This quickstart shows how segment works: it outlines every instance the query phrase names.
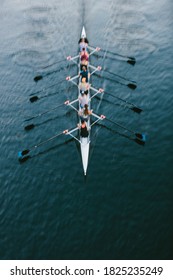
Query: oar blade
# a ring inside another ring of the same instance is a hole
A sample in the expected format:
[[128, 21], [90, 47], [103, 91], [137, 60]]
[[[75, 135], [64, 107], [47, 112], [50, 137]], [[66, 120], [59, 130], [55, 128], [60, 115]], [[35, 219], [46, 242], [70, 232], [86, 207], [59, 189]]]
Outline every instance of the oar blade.
[[18, 154], [18, 158], [20, 159], [24, 156], [28, 154], [30, 151], [29, 149], [25, 149], [27, 150], [19, 151]]
[[129, 88], [134, 90], [135, 88], [136, 90], [137, 85], [132, 83], [130, 83], [126, 85], [129, 87]]
[[42, 79], [44, 77], [41, 75], [36, 76], [34, 78], [35, 83], [36, 82]]
[[130, 109], [135, 112], [139, 114], [143, 111], [141, 108], [137, 107], [133, 106], [135, 107], [131, 107]]
[[30, 124], [24, 127], [25, 130], [30, 130], [34, 128], [36, 126], [34, 124]]
[[134, 66], [136, 62], [137, 61], [129, 59], [128, 58], [127, 63], [129, 63], [129, 64]]
[[34, 96], [29, 99], [31, 103], [35, 102], [39, 99], [38, 96]]
[[141, 145], [145, 145], [146, 140], [146, 136], [143, 132], [142, 134], [140, 133], [135, 133], [135, 134], [137, 138], [136, 137], [135, 142]]

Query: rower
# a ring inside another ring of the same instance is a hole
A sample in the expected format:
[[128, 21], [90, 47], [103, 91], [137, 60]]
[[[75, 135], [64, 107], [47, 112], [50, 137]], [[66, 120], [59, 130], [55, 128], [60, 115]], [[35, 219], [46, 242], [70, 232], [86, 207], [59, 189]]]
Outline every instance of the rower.
[[85, 48], [83, 48], [80, 54], [81, 60], [82, 61], [84, 59], [88, 61], [89, 57], [89, 55], [87, 51], [86, 52]]
[[88, 121], [89, 114], [90, 115], [91, 115], [93, 111], [94, 110], [89, 110], [88, 108], [88, 104], [85, 104], [82, 110], [79, 111], [79, 115], [81, 119], [81, 120]]
[[83, 52], [83, 53], [80, 58], [81, 59], [80, 63], [81, 65], [81, 69], [82, 71], [82, 67], [85, 66], [86, 66], [87, 69], [89, 56], [87, 52]]
[[89, 134], [86, 122], [83, 120], [81, 121], [81, 125], [78, 124], [78, 126], [80, 129], [80, 136], [85, 138], [88, 137]]
[[88, 71], [85, 65], [82, 66], [82, 71], [80, 72], [81, 80], [84, 76], [86, 79], [87, 84], [88, 82], [88, 78], [90, 77], [90, 73], [88, 73]]
[[80, 107], [82, 110], [87, 103], [88, 105], [89, 100], [88, 96], [85, 94], [83, 94], [78, 98], [80, 103]]
[[88, 94], [89, 85], [90, 84], [86, 83], [86, 79], [84, 76], [79, 84], [80, 93], [83, 94]]

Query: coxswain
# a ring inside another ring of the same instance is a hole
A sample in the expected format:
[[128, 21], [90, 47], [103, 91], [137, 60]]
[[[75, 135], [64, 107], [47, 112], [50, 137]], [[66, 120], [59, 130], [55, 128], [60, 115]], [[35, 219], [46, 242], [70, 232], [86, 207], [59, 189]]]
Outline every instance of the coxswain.
[[79, 45], [80, 51], [81, 53], [83, 48], [86, 50], [87, 50], [88, 42], [89, 41], [85, 38], [81, 38], [79, 41]]

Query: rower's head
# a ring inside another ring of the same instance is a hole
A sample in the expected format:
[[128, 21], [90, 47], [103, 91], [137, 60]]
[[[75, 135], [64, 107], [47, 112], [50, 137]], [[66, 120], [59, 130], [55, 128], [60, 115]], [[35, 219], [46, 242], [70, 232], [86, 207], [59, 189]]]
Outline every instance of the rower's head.
[[86, 71], [86, 66], [84, 64], [82, 67], [83, 72], [84, 71]]
[[82, 119], [81, 121], [81, 125], [84, 127], [86, 124], [85, 120]]

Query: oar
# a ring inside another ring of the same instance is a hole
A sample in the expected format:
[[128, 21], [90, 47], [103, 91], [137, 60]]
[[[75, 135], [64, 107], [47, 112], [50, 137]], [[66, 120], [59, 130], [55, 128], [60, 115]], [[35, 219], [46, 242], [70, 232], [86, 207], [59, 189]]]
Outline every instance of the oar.
[[42, 79], [47, 76], [61, 71], [65, 69], [65, 67], [64, 67], [60, 68], [60, 69], [49, 72], [43, 75], [39, 75], [34, 77], [34, 81], [36, 82]]
[[136, 61], [137, 60], [133, 57], [131, 57], [127, 56], [112, 52], [108, 50], [104, 50], [102, 49], [100, 50], [110, 54], [121, 57], [127, 59], [127, 63], [132, 64], [130, 65], [135, 65]]
[[136, 142], [141, 145], [144, 145], [145, 143], [146, 138], [145, 134], [137, 133], [131, 130], [116, 122], [111, 120], [111, 119], [106, 118], [107, 121], [116, 125], [119, 127], [124, 129], [135, 135], [137, 137], [133, 140]]
[[47, 90], [48, 89], [53, 87], [59, 84], [60, 84], [60, 83], [65, 81], [65, 79], [63, 79], [58, 82], [52, 85], [42, 89], [43, 90], [40, 90], [34, 93], [31, 93], [30, 96], [32, 96]]
[[26, 130], [30, 130], [36, 127], [38, 127], [44, 125], [45, 125], [49, 122], [60, 118], [60, 116], [53, 116], [55, 117], [51, 117], [41, 122], [33, 124], [28, 125], [25, 129]]
[[[104, 52], [105, 52], [109, 54], [124, 58], [125, 60], [126, 58], [126, 62], [132, 65], [135, 65], [136, 61], [137, 60], [133, 57], [131, 57], [119, 54], [119, 53], [112, 52], [108, 50], [105, 50], [101, 48], [101, 51]], [[99, 54], [95, 54], [98, 55], [99, 57]]]
[[[108, 69], [104, 69], [104, 72], [106, 72], [119, 78], [129, 83], [126, 85], [132, 89], [135, 89], [137, 87], [136, 82], [125, 78], [117, 74], [107, 70]], [[120, 83], [122, 82], [120, 81], [116, 81]]]
[[34, 77], [34, 81], [36, 82], [42, 79], [47, 76], [52, 74], [55, 73], [59, 72], [61, 70], [57, 69], [59, 70], [55, 70], [47, 73], [43, 75], [39, 75]]
[[[136, 89], [137, 85], [133, 83], [131, 83], [131, 82], [126, 84], [116, 80], [109, 77], [105, 77], [104, 75], [105, 78], [111, 81], [115, 82], [119, 84], [124, 85], [128, 87], [133, 90]], [[96, 75], [98, 77], [102, 77], [100, 74], [96, 73], [93, 74]]]
[[134, 139], [133, 139], [129, 136], [127, 134], [123, 134], [105, 125], [98, 123], [97, 124], [97, 125], [102, 127], [108, 130], [108, 131], [112, 131], [110, 132], [115, 133], [130, 140], [134, 141]]
[[31, 94], [29, 95], [31, 96], [33, 96], [29, 99], [31, 103], [35, 102], [40, 98], [36, 95], [35, 94], [41, 93], [47, 90], [48, 89], [60, 84], [60, 83], [64, 82], [64, 79], [60, 81], [59, 82], [52, 85], [48, 87], [44, 88], [41, 90]]
[[104, 72], [106, 72], [110, 74], [120, 78], [121, 79], [131, 83], [135, 83], [136, 85], [136, 82], [128, 79], [115, 73], [108, 70], [107, 69], [106, 67], [104, 70], [103, 68]]
[[[54, 95], [59, 94], [63, 92], [64, 92], [63, 88], [61, 91], [57, 91], [47, 94], [40, 96], [40, 97], [36, 95], [31, 97], [30, 97], [29, 101], [32, 103], [37, 101], [38, 100], [42, 98], [49, 97]], [[67, 89], [70, 90], [73, 86], [72, 84], [72, 86]]]
[[33, 96], [29, 99], [31, 103], [35, 102], [40, 99], [43, 98], [53, 95], [57, 94], [58, 93], [60, 92], [58, 91], [55, 92], [50, 94], [46, 94], [46, 95], [40, 97], [36, 96]]
[[59, 93], [70, 90], [73, 86], [72, 84], [72, 86], [67, 88], [66, 90], [62, 89], [61, 91], [58, 91], [44, 95], [39, 97], [40, 96], [33, 96], [29, 99], [31, 103], [35, 102], [40, 99], [47, 97], [48, 97], [59, 94]]
[[[68, 66], [63, 66], [65, 67], [60, 67], [59, 69], [51, 71], [51, 72], [46, 73], [43, 75], [39, 75], [34, 77], [34, 81], [36, 82], [40, 80], [49, 75], [59, 72], [63, 70], [66, 70], [64, 69]], [[73, 64], [72, 67], [74, 66]]]
[[64, 61], [67, 61], [66, 57], [65, 59], [60, 60], [48, 65], [40, 67], [41, 69], [45, 69], [54, 65], [60, 63]]
[[40, 98], [38, 96], [34, 96], [29, 99], [31, 103], [35, 102]]
[[116, 96], [110, 93], [104, 91], [105, 94], [110, 96], [123, 102], [127, 104], [133, 106], [128, 109], [130, 109], [135, 112], [137, 113], [141, 113], [143, 110], [136, 105], [126, 100]]
[[[61, 104], [60, 104], [57, 106], [53, 108], [51, 108], [51, 109], [37, 115], [25, 120], [26, 121], [28, 121], [39, 117], [43, 115], [47, 114], [47, 113], [57, 109], [63, 105], [65, 104], [63, 103]], [[24, 127], [25, 130], [30, 130], [34, 128], [36, 126], [34, 124], [30, 124]]]
[[58, 137], [64, 133], [65, 132], [60, 132], [62, 133], [57, 134], [50, 138], [44, 141], [40, 142], [40, 143], [33, 146], [29, 149], [23, 150], [24, 151], [19, 151], [18, 154], [19, 159], [20, 159], [24, 156], [28, 154], [29, 154], [30, 151], [35, 149], [40, 146], [47, 143], [52, 140]]
[[41, 75], [36, 76], [34, 78], [35, 83], [36, 82], [42, 79], [44, 77]]

